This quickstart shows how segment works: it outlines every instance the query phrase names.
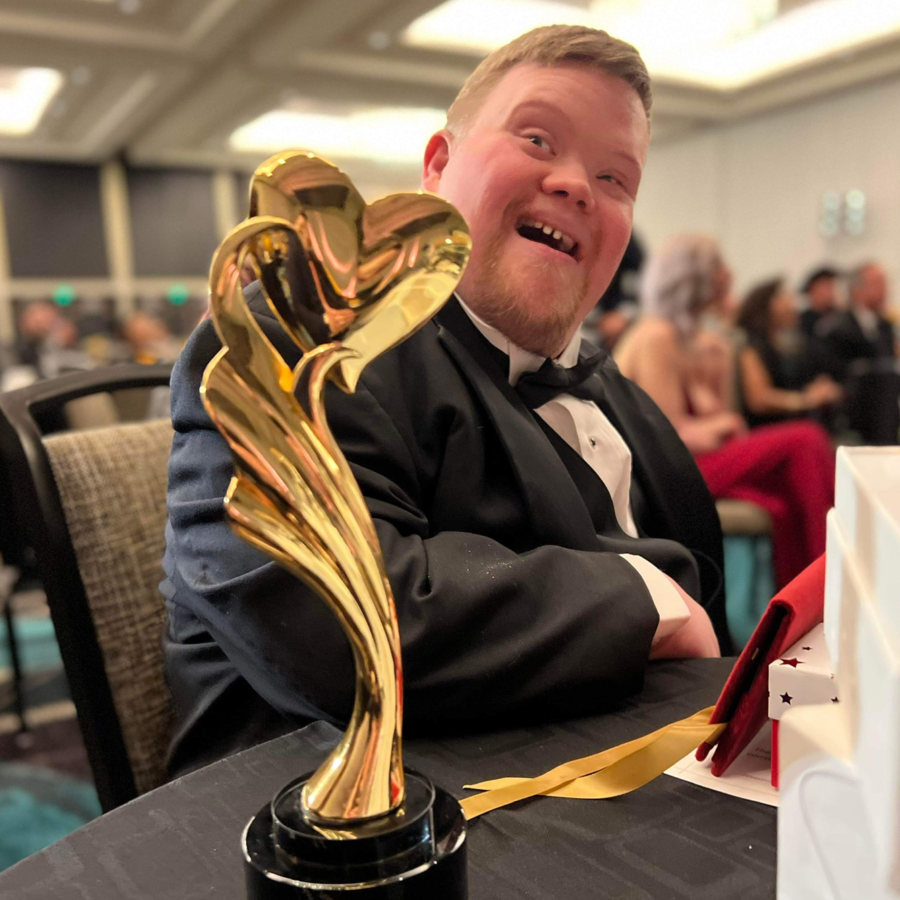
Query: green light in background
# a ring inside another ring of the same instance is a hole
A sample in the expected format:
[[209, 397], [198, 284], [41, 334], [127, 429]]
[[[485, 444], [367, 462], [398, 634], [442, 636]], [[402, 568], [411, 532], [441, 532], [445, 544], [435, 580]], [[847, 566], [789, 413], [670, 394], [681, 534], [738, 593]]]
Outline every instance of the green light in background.
[[63, 307], [67, 307], [72, 305], [76, 298], [76, 291], [71, 285], [63, 283], [56, 286], [52, 293], [52, 298], [54, 303]]
[[187, 286], [181, 283], [174, 283], [167, 290], [166, 295], [168, 302], [173, 305], [178, 306], [184, 305], [190, 299], [190, 292]]

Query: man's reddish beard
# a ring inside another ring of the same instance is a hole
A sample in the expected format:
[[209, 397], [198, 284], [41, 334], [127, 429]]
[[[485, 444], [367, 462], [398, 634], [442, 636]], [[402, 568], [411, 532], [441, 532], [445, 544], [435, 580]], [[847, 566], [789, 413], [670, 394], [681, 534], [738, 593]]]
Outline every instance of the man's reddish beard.
[[[541, 356], [554, 357], [562, 351], [579, 319], [588, 289], [588, 279], [585, 271], [575, 280], [561, 267], [548, 260], [534, 259], [527, 269], [514, 272], [504, 271], [502, 252], [503, 238], [495, 232], [484, 246], [480, 273], [475, 283], [466, 289], [464, 299], [474, 312], [519, 347]], [[542, 284], [556, 284], [548, 289], [528, 285], [527, 279], [532, 276]], [[529, 290], [541, 292], [539, 297], [527, 297]]]

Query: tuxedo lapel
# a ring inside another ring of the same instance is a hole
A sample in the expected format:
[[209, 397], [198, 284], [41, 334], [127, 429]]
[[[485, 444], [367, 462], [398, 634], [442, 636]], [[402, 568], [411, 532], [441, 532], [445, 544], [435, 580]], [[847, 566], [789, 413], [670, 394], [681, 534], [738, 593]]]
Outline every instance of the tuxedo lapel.
[[534, 533], [541, 542], [559, 544], [573, 549], [597, 550], [596, 534], [588, 509], [569, 473], [535, 419], [514, 390], [492, 354], [490, 344], [477, 329], [455, 299], [451, 298], [436, 317], [440, 340], [485, 408], [502, 444], [523, 496], [523, 505], [528, 511]]
[[627, 536], [618, 523], [614, 503], [604, 482], [584, 459], [540, 417], [536, 417], [539, 425], [568, 471], [591, 516], [596, 534], [627, 540]]

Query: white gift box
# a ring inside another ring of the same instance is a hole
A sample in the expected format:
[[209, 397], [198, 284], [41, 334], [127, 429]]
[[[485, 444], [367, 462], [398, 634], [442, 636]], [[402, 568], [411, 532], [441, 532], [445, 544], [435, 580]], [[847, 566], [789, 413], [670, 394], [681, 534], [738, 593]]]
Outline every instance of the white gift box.
[[[828, 529], [824, 636], [835, 671], [839, 701], [782, 710], [779, 732], [780, 778], [778, 900], [900, 900], [900, 448], [842, 448], [838, 453], [836, 507], [829, 516]], [[772, 671], [772, 675], [798, 687], [799, 681]]]
[[833, 508], [828, 515], [824, 631], [837, 683], [840, 687], [840, 699], [849, 722], [854, 744], [856, 739], [858, 718], [858, 678], [857, 645], [859, 611], [864, 593], [861, 577], [848, 541], [839, 523], [837, 510]]
[[884, 621], [872, 604], [863, 602], [860, 606], [858, 637], [858, 660], [859, 718], [855, 757], [864, 796], [873, 824], [872, 831], [877, 851], [877, 869], [887, 884], [900, 896], [900, 657], [884, 626]]
[[780, 720], [786, 711], [801, 706], [839, 702], [838, 690], [825, 637], [824, 625], [819, 624], [769, 666], [768, 685], [769, 693], [768, 714], [772, 722], [772, 784], [777, 787], [779, 783], [779, 764]]
[[839, 702], [838, 692], [824, 633], [824, 625], [820, 624], [784, 653], [782, 657], [769, 665], [769, 718], [779, 720], [787, 709], [798, 706], [834, 702]]
[[777, 900], [888, 900], [893, 896], [880, 890], [875, 870], [871, 820], [862, 797], [845, 727], [846, 716], [840, 705], [830, 704], [793, 708], [781, 720], [781, 750], [782, 767], [778, 824]]
[[900, 640], [900, 525], [900, 447], [882, 448], [845, 448], [838, 449], [837, 458], [835, 508], [840, 527], [856, 562], [864, 591], [873, 601], [895, 639]]

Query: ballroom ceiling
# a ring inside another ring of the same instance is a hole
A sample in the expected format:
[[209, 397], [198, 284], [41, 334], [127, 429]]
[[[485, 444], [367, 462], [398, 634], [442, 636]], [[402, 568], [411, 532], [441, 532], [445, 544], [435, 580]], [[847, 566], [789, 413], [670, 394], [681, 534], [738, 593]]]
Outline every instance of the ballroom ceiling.
[[[900, 9], [898, 0], [855, 0], [854, 36], [849, 46], [827, 41], [824, 15], [847, 10], [847, 0], [556, 0], [552, 5], [538, 0], [452, 0], [453, 7], [436, 0], [0, 0], [0, 61], [4, 67], [54, 69], [62, 76], [35, 129], [29, 134], [0, 136], [0, 156], [97, 163], [121, 154], [137, 165], [251, 167], [268, 154], [251, 140], [238, 150], [233, 133], [274, 109], [306, 115], [313, 130], [308, 144], [326, 154], [315, 137], [337, 141], [331, 155], [355, 158], [355, 172], [413, 171], [417, 128], [429, 127], [477, 62], [479, 49], [509, 30], [551, 18], [615, 23], [639, 44], [645, 43], [655, 78], [654, 140], [663, 141], [703, 126], [749, 116], [900, 72], [900, 12], [892, 26], [888, 9]], [[361, 116], [364, 139], [344, 134], [335, 118]], [[366, 117], [387, 107], [406, 116], [366, 127]], [[268, 120], [269, 133], [291, 135], [290, 143], [303, 142], [283, 119]], [[453, 22], [463, 20], [467, 46], [448, 46]], [[378, 161], [375, 149], [383, 143], [394, 143], [394, 158]], [[746, 65], [763, 54], [770, 68]], [[712, 18], [728, 7], [731, 18]], [[815, 12], [819, 19], [799, 19]]]

